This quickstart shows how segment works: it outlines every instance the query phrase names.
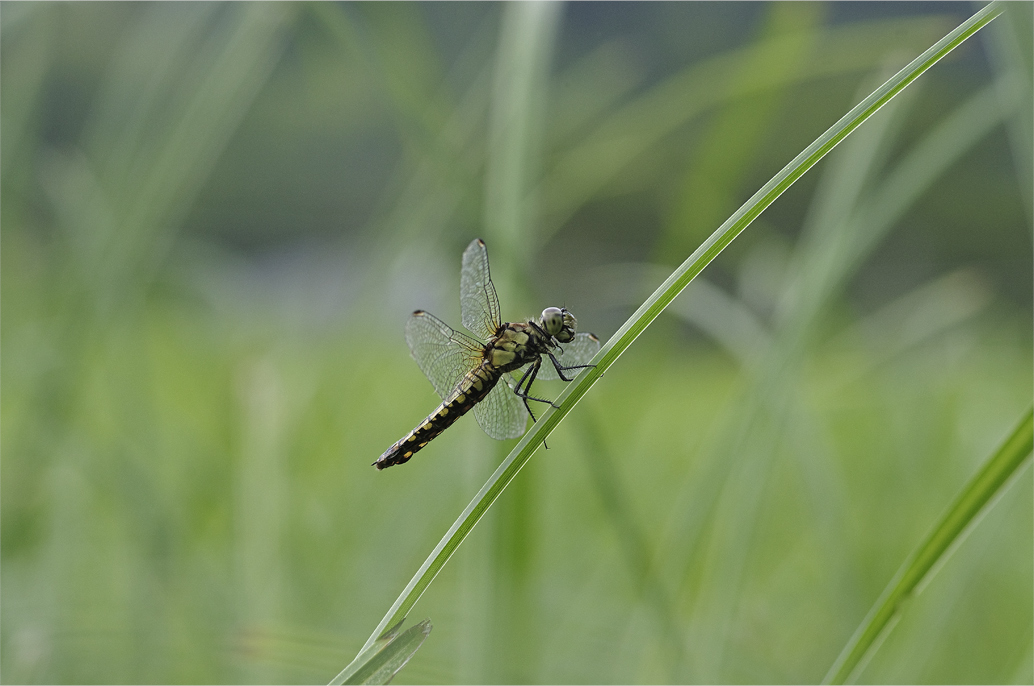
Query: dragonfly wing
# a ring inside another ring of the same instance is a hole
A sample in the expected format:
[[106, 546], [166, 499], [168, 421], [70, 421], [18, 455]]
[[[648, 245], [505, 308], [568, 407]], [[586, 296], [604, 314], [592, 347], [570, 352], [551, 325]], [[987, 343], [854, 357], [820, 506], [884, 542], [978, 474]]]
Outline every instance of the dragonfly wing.
[[422, 311], [412, 313], [406, 325], [406, 340], [419, 367], [431, 382], [439, 396], [444, 399], [455, 389], [466, 373], [479, 365], [482, 358], [483, 345], [468, 336], [456, 331], [434, 316]]
[[[587, 364], [596, 354], [600, 348], [600, 340], [590, 333], [577, 333], [573, 340], [562, 345], [563, 353], [556, 356], [563, 367], [572, 367]], [[559, 378], [552, 362], [544, 357], [537, 379], [546, 380], [555, 380]], [[566, 378], [573, 378], [580, 370], [572, 369], [570, 373], [565, 372]], [[516, 373], [523, 374], [523, 369]]]
[[474, 406], [473, 413], [479, 425], [492, 438], [502, 440], [520, 437], [525, 433], [528, 415], [522, 401], [514, 392], [508, 375], [504, 374], [502, 378], [483, 400]]
[[490, 276], [487, 252], [484, 242], [480, 239], [474, 239], [464, 252], [462, 260], [460, 295], [462, 324], [469, 331], [486, 340], [494, 335], [501, 324], [501, 312], [495, 288]]

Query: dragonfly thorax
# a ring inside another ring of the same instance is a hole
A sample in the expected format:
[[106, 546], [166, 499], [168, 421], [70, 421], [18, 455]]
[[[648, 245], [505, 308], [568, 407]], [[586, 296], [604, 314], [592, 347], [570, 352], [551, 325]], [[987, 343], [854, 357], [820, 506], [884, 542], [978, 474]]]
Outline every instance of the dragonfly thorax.
[[504, 324], [484, 348], [484, 359], [493, 367], [502, 372], [510, 372], [522, 367], [555, 346], [550, 337], [541, 334], [542, 327], [531, 322], [520, 323], [519, 322]]

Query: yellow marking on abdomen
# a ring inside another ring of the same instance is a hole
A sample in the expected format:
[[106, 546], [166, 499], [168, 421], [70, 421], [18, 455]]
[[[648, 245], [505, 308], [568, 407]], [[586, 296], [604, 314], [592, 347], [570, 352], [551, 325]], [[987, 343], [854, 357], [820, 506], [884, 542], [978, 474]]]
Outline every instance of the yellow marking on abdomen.
[[457, 391], [455, 396], [444, 402], [415, 429], [387, 450], [373, 465], [381, 469], [408, 461], [413, 455], [469, 411], [475, 404], [483, 399], [494, 387], [500, 377], [493, 372], [485, 370], [482, 366], [468, 374], [460, 385], [463, 391]]

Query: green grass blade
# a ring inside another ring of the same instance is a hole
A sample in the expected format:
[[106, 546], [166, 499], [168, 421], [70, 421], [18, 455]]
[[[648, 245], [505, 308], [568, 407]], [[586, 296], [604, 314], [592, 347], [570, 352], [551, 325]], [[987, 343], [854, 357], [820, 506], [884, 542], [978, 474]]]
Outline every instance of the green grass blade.
[[1034, 446], [1034, 408], [1028, 410], [1013, 432], [979, 472], [972, 478], [927, 537], [905, 561], [827, 673], [823, 683], [844, 683], [863, 667], [894, 625], [905, 603], [920, 592], [939, 566], [943, 564], [994, 499], [1004, 493], [1010, 479], [1028, 459]]
[[333, 684], [388, 684], [393, 676], [404, 666], [420, 647], [431, 631], [432, 626], [429, 620], [424, 620], [400, 634], [394, 633], [397, 627], [381, 636], [373, 645], [361, 652], [353, 662], [334, 679]]
[[616, 360], [685, 287], [744, 229], [798, 179], [853, 131], [924, 72], [997, 16], [1002, 10], [996, 2], [982, 9], [919, 56], [863, 100], [810, 145], [758, 191], [724, 223], [658, 288], [601, 349], [593, 361], [596, 366], [581, 373], [557, 398], [557, 408], [548, 408], [497, 469], [452, 525], [413, 577], [365, 644], [360, 655], [371, 648], [387, 628], [400, 625], [416, 602], [476, 524], [557, 425]]

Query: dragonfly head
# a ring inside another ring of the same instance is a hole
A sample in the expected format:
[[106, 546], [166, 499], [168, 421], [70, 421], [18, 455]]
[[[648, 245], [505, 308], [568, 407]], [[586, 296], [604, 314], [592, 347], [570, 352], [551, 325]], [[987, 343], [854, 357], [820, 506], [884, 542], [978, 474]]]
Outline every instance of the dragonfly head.
[[564, 308], [549, 307], [542, 311], [542, 328], [551, 336], [555, 338], [562, 343], [566, 343], [570, 341], [574, 338], [577, 323], [575, 317]]

